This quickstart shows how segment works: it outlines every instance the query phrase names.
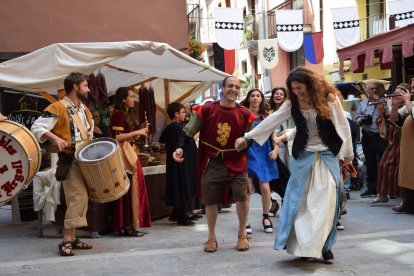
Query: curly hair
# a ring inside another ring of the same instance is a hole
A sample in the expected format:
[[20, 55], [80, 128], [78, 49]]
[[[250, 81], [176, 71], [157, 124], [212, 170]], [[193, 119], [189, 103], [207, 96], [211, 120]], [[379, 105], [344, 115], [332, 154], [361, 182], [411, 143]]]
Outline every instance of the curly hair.
[[250, 108], [250, 104], [249, 99], [250, 95], [254, 92], [257, 91], [260, 93], [262, 100], [259, 107], [259, 114], [261, 115], [266, 114], [265, 107], [265, 99], [264, 95], [260, 90], [256, 88], [253, 88], [249, 90], [246, 96], [241, 103], [239, 104], [248, 108]]
[[289, 97], [293, 105], [299, 105], [297, 96], [292, 92], [292, 87], [291, 85], [294, 81], [305, 85], [313, 107], [314, 107], [318, 115], [323, 118], [330, 118], [330, 108], [328, 104], [328, 99], [329, 93], [339, 97], [342, 99], [341, 93], [330, 83], [323, 78], [323, 76], [303, 66], [301, 66], [294, 69], [290, 72], [286, 82], [288, 89], [289, 93]]

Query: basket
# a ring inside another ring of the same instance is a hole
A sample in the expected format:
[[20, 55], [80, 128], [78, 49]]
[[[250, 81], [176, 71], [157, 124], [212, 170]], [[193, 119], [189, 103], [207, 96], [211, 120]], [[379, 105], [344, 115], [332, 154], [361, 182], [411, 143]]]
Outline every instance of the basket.
[[147, 167], [148, 165], [149, 157], [150, 157], [149, 155], [140, 153], [138, 156], [141, 163], [142, 168], [143, 167]]

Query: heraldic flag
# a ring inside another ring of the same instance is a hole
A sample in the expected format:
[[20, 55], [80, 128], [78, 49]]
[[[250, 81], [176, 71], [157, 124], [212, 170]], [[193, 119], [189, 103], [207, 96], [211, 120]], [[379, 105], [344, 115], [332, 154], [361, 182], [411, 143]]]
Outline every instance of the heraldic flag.
[[350, 7], [338, 8], [331, 8], [332, 13], [332, 17], [334, 30], [334, 34], [338, 44], [342, 47], [346, 47], [354, 44], [359, 42], [360, 37], [359, 20], [358, 9], [355, 5]]
[[280, 48], [287, 52], [293, 52], [297, 50], [302, 46], [303, 42], [303, 10], [278, 10], [275, 12], [276, 20], [277, 37]]
[[218, 44], [223, 48], [228, 50], [237, 49], [239, 48], [243, 38], [243, 9], [221, 8], [215, 8], [215, 37]]
[[319, 33], [314, 33], [304, 34], [304, 49], [305, 57], [308, 61], [309, 63], [313, 64], [317, 64], [323, 61], [324, 54], [323, 43], [323, 33], [321, 32], [317, 32]]
[[273, 39], [261, 40], [258, 40], [258, 53], [260, 62], [263, 68], [267, 69], [271, 69], [275, 67], [278, 63], [278, 49], [279, 49], [278, 45], [277, 38]]
[[393, 1], [387, 1], [388, 5], [388, 8], [390, 15], [394, 16], [395, 20], [396, 20], [395, 25], [397, 27], [401, 27], [414, 23], [414, 1], [412, 0], [397, 0]]

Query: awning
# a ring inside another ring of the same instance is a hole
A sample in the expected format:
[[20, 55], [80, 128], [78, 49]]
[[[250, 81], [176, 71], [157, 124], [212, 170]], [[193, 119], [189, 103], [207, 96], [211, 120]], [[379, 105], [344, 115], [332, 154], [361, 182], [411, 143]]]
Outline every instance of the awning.
[[374, 36], [362, 42], [337, 50], [340, 65], [338, 73], [343, 74], [344, 70], [344, 60], [351, 60], [351, 71], [355, 73], [359, 73], [363, 72], [365, 67], [369, 67], [374, 66], [374, 58], [379, 56], [382, 68], [391, 63], [392, 59], [392, 46], [402, 45], [402, 54], [404, 58], [409, 57], [414, 55], [413, 47], [414, 43], [414, 23], [406, 26], [388, 31]]
[[165, 109], [168, 104], [173, 101], [186, 102], [196, 98], [203, 92], [210, 88], [213, 83], [220, 82], [227, 74], [195, 59], [164, 43], [145, 41], [126, 41], [121, 42], [71, 43], [59, 43], [50, 45], [15, 59], [0, 63], [0, 87], [5, 87], [23, 91], [56, 95], [58, 90], [63, 88], [63, 80], [70, 72], [77, 71], [87, 74], [100, 72], [104, 74], [106, 81], [109, 95], [113, 95], [116, 89], [121, 86], [130, 86], [137, 87], [144, 84], [151, 84], [155, 92], [156, 103], [159, 109]]

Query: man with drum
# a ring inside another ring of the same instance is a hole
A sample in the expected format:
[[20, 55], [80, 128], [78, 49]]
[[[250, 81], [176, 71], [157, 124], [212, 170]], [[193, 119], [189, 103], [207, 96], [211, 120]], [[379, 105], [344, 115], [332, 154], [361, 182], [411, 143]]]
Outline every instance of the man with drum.
[[75, 149], [92, 138], [94, 129], [92, 116], [90, 111], [81, 101], [87, 99], [89, 91], [87, 78], [84, 74], [77, 72], [73, 72], [66, 77], [64, 81], [64, 88], [67, 95], [61, 100], [53, 103], [46, 108], [41, 116], [32, 125], [31, 130], [37, 139], [42, 143], [47, 140], [55, 147], [59, 157], [58, 164], [56, 171], [56, 179], [62, 182], [67, 208], [64, 223], [64, 237], [62, 243], [59, 244], [59, 251], [62, 256], [74, 256], [74, 249], [92, 249], [91, 245], [83, 242], [75, 237], [76, 228], [87, 226], [86, 214], [88, 207], [88, 193], [83, 179], [79, 167], [73, 164]]

